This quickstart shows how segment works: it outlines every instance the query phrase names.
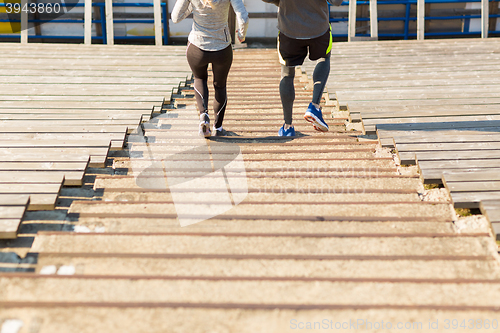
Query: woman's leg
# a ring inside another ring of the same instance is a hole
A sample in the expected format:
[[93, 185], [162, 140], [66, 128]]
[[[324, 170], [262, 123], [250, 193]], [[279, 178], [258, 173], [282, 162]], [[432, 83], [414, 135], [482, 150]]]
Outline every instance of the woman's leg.
[[207, 83], [208, 75], [208, 65], [209, 61], [207, 53], [192, 44], [188, 44], [187, 51], [186, 50], [187, 60], [194, 76], [194, 86], [197, 105], [200, 114], [208, 112], [208, 106], [209, 92]]
[[222, 127], [225, 111], [227, 104], [227, 79], [232, 63], [233, 57], [232, 46], [229, 46], [223, 50], [212, 53], [212, 67], [214, 82], [215, 97], [213, 106], [215, 114], [216, 114], [214, 127], [218, 128]]

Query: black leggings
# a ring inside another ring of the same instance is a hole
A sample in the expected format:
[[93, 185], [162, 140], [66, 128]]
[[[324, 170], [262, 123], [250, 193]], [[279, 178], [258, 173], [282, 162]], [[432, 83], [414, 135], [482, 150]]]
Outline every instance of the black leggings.
[[225, 111], [227, 103], [227, 79], [233, 58], [232, 46], [230, 45], [225, 49], [218, 51], [204, 51], [190, 43], [187, 48], [187, 59], [194, 75], [194, 85], [197, 104], [200, 114], [204, 112], [208, 112], [208, 104], [209, 94], [207, 81], [208, 79], [208, 64], [212, 63], [213, 81], [215, 96], [213, 107], [215, 114], [215, 127], [218, 128], [222, 126]]

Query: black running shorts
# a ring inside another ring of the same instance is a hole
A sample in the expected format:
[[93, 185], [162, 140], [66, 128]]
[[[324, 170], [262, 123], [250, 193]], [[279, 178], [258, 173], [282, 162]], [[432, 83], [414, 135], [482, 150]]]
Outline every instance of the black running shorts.
[[309, 59], [314, 61], [315, 60], [329, 56], [331, 51], [333, 39], [330, 28], [326, 33], [321, 36], [310, 39], [296, 39], [288, 37], [280, 32], [278, 38], [278, 51], [280, 58], [280, 63], [286, 66], [293, 67], [302, 65], [308, 53], [309, 53]]

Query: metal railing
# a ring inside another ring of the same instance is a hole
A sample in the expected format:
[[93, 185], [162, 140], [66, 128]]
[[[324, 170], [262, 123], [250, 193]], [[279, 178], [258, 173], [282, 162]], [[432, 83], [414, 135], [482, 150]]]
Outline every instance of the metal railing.
[[[97, 24], [101, 26], [101, 32], [100, 36], [96, 36], [86, 37], [94, 41], [98, 41], [103, 44], [107, 44], [111, 42], [108, 35], [109, 30], [107, 26], [109, 24], [113, 25], [123, 23], [137, 23], [156, 24], [155, 19], [110, 19], [106, 17], [106, 2], [93, 2], [91, 8], [99, 8], [99, 18], [90, 20], [92, 24]], [[163, 32], [160, 38], [163, 45], [169, 44], [168, 9], [167, 3], [161, 3], [161, 23], [160, 28]], [[46, 20], [36, 19], [28, 19], [29, 23], [41, 24], [50, 22], [53, 23], [80, 24], [85, 23], [85, 18], [79, 19], [63, 19]], [[30, 35], [26, 38], [33, 39], [66, 39], [64, 40], [76, 39], [85, 40], [85, 34], [91, 33], [84, 31], [84, 35], [80, 36], [60, 35]], [[154, 3], [113, 3], [112, 7], [130, 7], [143, 8], [154, 7]], [[140, 40], [157, 39], [159, 36], [113, 36], [112, 40]], [[0, 38], [22, 39], [21, 34], [0, 34]], [[14, 20], [0, 19], [0, 22], [7, 23], [21, 23], [21, 20]], [[85, 7], [84, 2], [70, 5], [73, 7]], [[61, 7], [70, 6], [61, 2]], [[3, 3], [0, 3], [0, 8], [7, 6]]]
[[[377, 37], [399, 38], [408, 39], [414, 37], [418, 39], [424, 39], [425, 36], [471, 36], [480, 34], [484, 38], [488, 37], [488, 33], [500, 33], [500, 31], [493, 30], [489, 30], [488, 22], [490, 18], [499, 18], [500, 14], [489, 14], [488, 6], [490, 2], [497, 2], [500, 0], [424, 0], [385, 0], [377, 1], [361, 0], [354, 2], [344, 1], [341, 5], [350, 5], [348, 17], [334, 18], [330, 18], [330, 22], [348, 22], [348, 34], [334, 34], [334, 37], [346, 37], [351, 40], [354, 37]], [[480, 15], [465, 14], [461, 15], [433, 16], [424, 16], [424, 9], [423, 5], [428, 4], [473, 3], [482, 3]], [[424, 22], [427, 20], [464, 20], [464, 27], [468, 27], [471, 19], [482, 19], [481, 30], [478, 32], [462, 31], [425, 32]], [[393, 17], [379, 17], [377, 7], [380, 5], [404, 5], [404, 15]], [[403, 21], [403, 31], [399, 33], [378, 33], [378, 22], [382, 21]], [[370, 34], [358, 34], [355, 32], [356, 28], [356, 21], [366, 22], [370, 20], [370, 27], [375, 26], [375, 34], [372, 28]], [[370, 5], [370, 17], [356, 17], [356, 5]], [[410, 32], [410, 22], [417, 21], [417, 33]], [[412, 6], [417, 6], [417, 15], [412, 17]]]

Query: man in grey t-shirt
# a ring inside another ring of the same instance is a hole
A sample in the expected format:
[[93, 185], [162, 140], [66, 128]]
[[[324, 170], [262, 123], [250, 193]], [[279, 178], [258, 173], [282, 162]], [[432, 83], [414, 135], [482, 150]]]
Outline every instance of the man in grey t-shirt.
[[313, 74], [314, 87], [312, 100], [303, 118], [312, 123], [315, 130], [323, 132], [328, 131], [328, 126], [322, 116], [320, 105], [321, 98], [330, 72], [330, 55], [332, 44], [332, 38], [329, 20], [328, 3], [340, 6], [341, 0], [262, 0], [267, 3], [272, 3], [278, 6], [278, 26], [279, 30], [278, 43], [278, 51], [282, 68], [282, 78], [280, 84], [280, 94], [282, 102], [285, 123], [279, 130], [279, 136], [295, 136], [295, 131], [292, 122], [293, 103], [295, 98], [294, 79], [296, 66], [301, 66], [308, 53], [310, 59], [318, 61]]

